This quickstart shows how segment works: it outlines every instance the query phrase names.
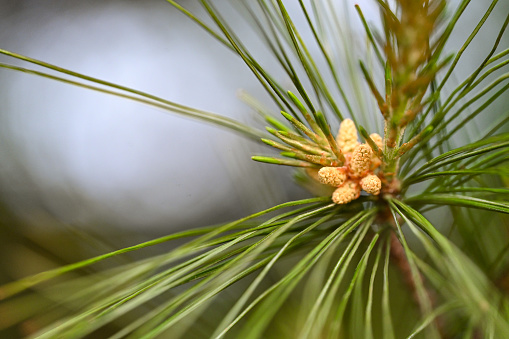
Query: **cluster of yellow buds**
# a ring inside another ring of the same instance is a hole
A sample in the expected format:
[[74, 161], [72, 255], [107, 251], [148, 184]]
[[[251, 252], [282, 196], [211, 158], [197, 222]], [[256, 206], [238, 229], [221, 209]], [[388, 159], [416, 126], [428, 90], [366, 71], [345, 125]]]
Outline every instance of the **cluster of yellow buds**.
[[[381, 162], [368, 144], [360, 144], [358, 140], [357, 130], [353, 121], [349, 119], [342, 120], [336, 141], [341, 151], [345, 157], [345, 163], [340, 167], [322, 167], [318, 172], [318, 179], [321, 183], [335, 187], [337, 187], [332, 196], [332, 200], [337, 204], [346, 204], [360, 196], [362, 190], [373, 195], [377, 195], [380, 193], [382, 184], [380, 179], [375, 173]], [[375, 133], [370, 135], [371, 138], [380, 149], [382, 148], [382, 137]]]
[[[380, 158], [383, 141], [381, 136], [375, 133], [368, 137], [364, 130], [360, 130], [370, 143], [364, 145], [359, 142], [357, 129], [354, 122], [349, 119], [345, 119], [341, 122], [338, 134], [335, 138], [322, 112], [316, 111], [311, 115], [297, 97], [289, 91], [288, 95], [302, 114], [303, 120], [282, 111], [283, 117], [291, 123], [296, 133], [290, 130], [273, 119], [266, 120], [280, 131], [267, 127], [267, 131], [284, 143], [269, 139], [262, 139], [263, 142], [281, 151], [282, 158], [262, 156], [252, 156], [253, 160], [267, 163], [304, 168], [310, 181], [303, 181], [309, 189], [318, 194], [332, 194], [332, 200], [337, 204], [346, 204], [358, 198], [363, 190], [369, 194], [376, 195], [380, 194], [382, 186], [380, 166], [382, 162]], [[326, 185], [316, 185], [317, 181]], [[336, 188], [333, 193], [331, 187]]]

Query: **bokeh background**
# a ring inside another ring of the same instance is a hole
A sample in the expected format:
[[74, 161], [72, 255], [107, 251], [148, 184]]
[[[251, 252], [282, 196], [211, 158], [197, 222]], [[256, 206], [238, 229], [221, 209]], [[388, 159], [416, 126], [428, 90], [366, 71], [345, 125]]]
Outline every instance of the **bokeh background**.
[[[289, 169], [252, 162], [250, 156], [257, 153], [269, 153], [268, 149], [229, 131], [122, 99], [10, 70], [0, 69], [0, 284], [40, 271], [140, 242], [179, 230], [229, 221], [288, 200], [302, 198], [310, 194], [295, 184]], [[0, 0], [0, 48], [28, 56], [78, 72], [144, 91], [178, 103], [221, 114], [262, 129], [264, 124], [252, 109], [238, 98], [239, 91], [247, 92], [271, 110], [277, 110], [242, 60], [214, 40], [194, 23], [162, 0], [89, 0]], [[500, 10], [488, 21], [459, 65], [453, 80], [459, 82], [483, 59], [508, 11]], [[290, 82], [273, 61], [266, 48], [236, 12], [226, 10], [225, 16], [252, 47], [259, 60], [290, 86]], [[447, 50], [457, 49], [487, 6], [487, 1], [473, 0]], [[359, 36], [359, 43], [364, 43], [363, 33], [351, 1], [338, 2], [345, 20], [351, 24], [352, 36]], [[378, 20], [373, 1], [358, 1], [370, 21]], [[165, 246], [130, 255], [132, 259], [163, 250]], [[0, 56], [1, 62], [35, 68], [11, 58]], [[197, 13], [203, 12], [195, 1], [180, 2]], [[5, 309], [0, 309], [0, 329], [9, 322]], [[290, 11], [298, 12], [298, 4], [288, 1]], [[508, 100], [495, 103], [501, 113]], [[509, 46], [507, 35], [502, 45]]]

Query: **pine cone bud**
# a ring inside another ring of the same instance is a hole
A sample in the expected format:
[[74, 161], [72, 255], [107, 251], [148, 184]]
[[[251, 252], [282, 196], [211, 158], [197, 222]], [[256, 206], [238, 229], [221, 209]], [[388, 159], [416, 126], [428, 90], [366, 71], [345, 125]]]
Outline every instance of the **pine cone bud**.
[[360, 182], [362, 189], [368, 193], [375, 195], [377, 195], [380, 193], [381, 187], [382, 186], [381, 181], [378, 177], [378, 176], [370, 174], [363, 178]]
[[335, 190], [332, 196], [333, 202], [337, 204], [346, 204], [353, 200], [357, 199], [359, 197], [361, 190], [360, 188], [354, 181], [348, 180], [340, 187]]
[[362, 144], [357, 146], [353, 152], [350, 164], [350, 170], [353, 177], [360, 177], [364, 176], [369, 169], [371, 164], [371, 159], [373, 155], [373, 152], [370, 146], [366, 144]]
[[339, 147], [343, 153], [348, 153], [352, 152], [359, 143], [358, 138], [357, 130], [354, 123], [351, 119], [345, 119], [341, 122], [338, 134], [336, 140]]
[[372, 133], [370, 136], [370, 137], [375, 143], [380, 150], [382, 150], [383, 146], [383, 141], [382, 137], [378, 134], [376, 133]]
[[[374, 133], [370, 135], [371, 138], [375, 143], [380, 150], [383, 150], [383, 141], [382, 137], [378, 134], [376, 133]], [[377, 168], [381, 165], [381, 161], [375, 153], [374, 151], [371, 160], [371, 170], [375, 170]]]
[[347, 178], [344, 167], [322, 167], [318, 172], [318, 178], [321, 183], [336, 187], [343, 185]]

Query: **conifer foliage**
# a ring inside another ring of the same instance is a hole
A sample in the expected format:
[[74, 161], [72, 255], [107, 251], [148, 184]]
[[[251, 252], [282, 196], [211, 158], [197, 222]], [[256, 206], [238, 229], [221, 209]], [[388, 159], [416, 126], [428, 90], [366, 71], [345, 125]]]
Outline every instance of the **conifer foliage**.
[[[497, 8], [497, 0], [492, 1], [464, 37], [462, 48], [449, 55], [445, 51], [449, 40], [470, 1], [418, 0], [375, 1], [380, 10], [381, 22], [367, 22], [360, 6], [355, 7], [365, 31], [365, 47], [355, 63], [350, 65], [336, 52], [360, 47], [341, 44], [348, 40], [332, 1], [298, 1], [306, 25], [297, 24], [282, 0], [235, 1], [231, 3], [264, 41], [292, 86], [270, 74], [220, 13], [224, 4], [208, 0], [199, 0], [207, 17], [200, 17], [176, 1], [167, 1], [240, 57], [266, 90], [279, 112], [257, 109], [268, 125], [266, 132], [221, 116], [187, 107], [137, 90], [100, 80], [4, 50], [0, 53], [59, 72], [60, 76], [7, 64], [3, 67], [81, 86], [87, 80], [87, 88], [141, 102], [218, 125], [270, 146], [265, 155], [252, 155], [253, 161], [286, 166], [316, 197], [288, 202], [226, 224], [184, 231], [32, 276], [0, 287], [0, 302], [10, 302], [39, 293], [53, 295], [62, 286], [83, 286], [84, 282], [68, 277], [68, 273], [124, 253], [185, 238], [169, 252], [87, 277], [87, 286], [56, 299], [69, 312], [47, 322], [33, 336], [39, 338], [85, 338], [106, 328], [111, 338], [504, 338], [509, 332], [508, 278], [509, 274], [509, 188], [509, 155], [508, 111], [499, 111], [493, 103], [508, 91], [508, 48], [499, 46], [509, 21], [508, 14], [481, 63], [464, 79], [452, 81], [456, 66], [481, 28]], [[467, 139], [460, 133], [474, 124], [482, 132]]]

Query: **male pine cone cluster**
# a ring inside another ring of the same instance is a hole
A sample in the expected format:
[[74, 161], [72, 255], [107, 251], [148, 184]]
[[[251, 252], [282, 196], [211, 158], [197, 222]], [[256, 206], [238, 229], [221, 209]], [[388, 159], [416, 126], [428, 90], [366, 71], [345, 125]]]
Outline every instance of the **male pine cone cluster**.
[[[341, 124], [338, 135], [336, 140], [338, 145], [345, 157], [346, 161], [342, 167], [322, 167], [318, 172], [318, 178], [321, 183], [337, 187], [332, 196], [332, 200], [337, 204], [346, 204], [360, 196], [361, 189], [370, 194], [379, 195], [382, 184], [380, 178], [375, 174], [375, 170], [379, 167], [381, 162], [368, 144], [359, 144], [358, 139], [357, 130], [353, 121], [349, 119], [344, 119]], [[382, 148], [382, 137], [375, 133], [370, 135], [371, 139], [376, 143], [379, 148]]]

